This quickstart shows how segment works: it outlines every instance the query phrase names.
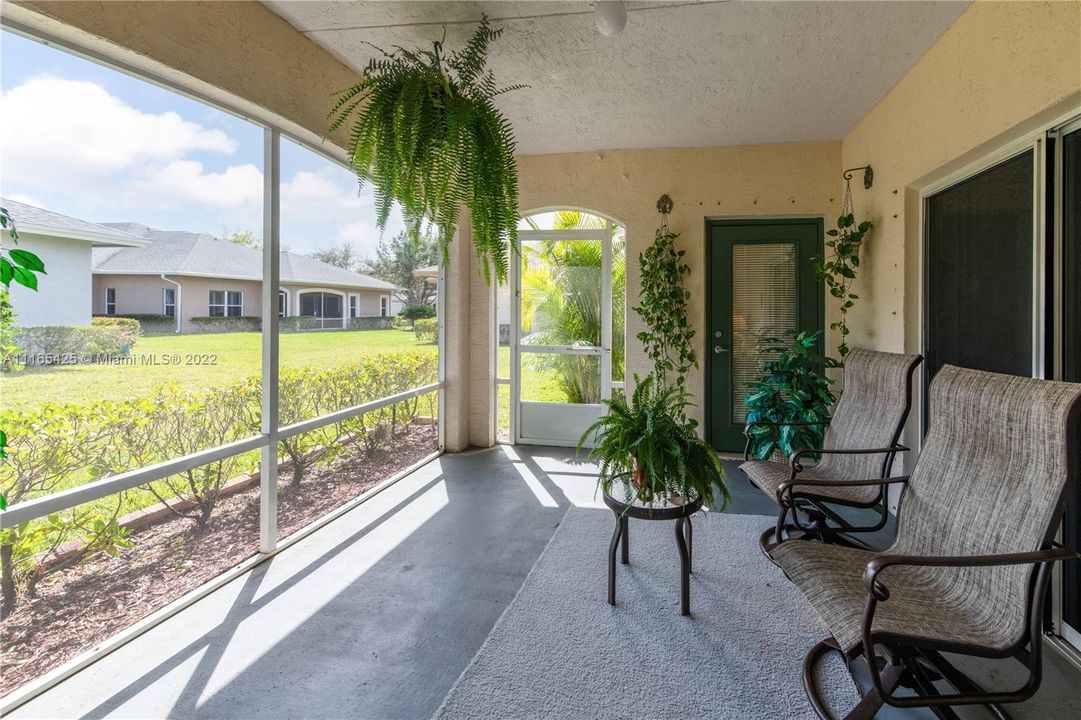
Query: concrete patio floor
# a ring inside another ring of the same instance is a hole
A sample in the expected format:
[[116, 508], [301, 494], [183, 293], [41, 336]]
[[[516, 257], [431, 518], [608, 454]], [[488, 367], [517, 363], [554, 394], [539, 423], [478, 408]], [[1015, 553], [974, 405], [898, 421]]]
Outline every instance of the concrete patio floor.
[[[595, 469], [564, 449], [505, 447], [440, 457], [333, 522], [16, 710], [11, 716], [24, 718], [129, 717], [150, 718], [429, 718], [508, 605], [570, 505], [594, 505]], [[1081, 718], [1076, 691], [1081, 675], [1052, 650], [1046, 654], [1044, 683], [1035, 699], [1010, 709], [1017, 718]], [[734, 513], [772, 514], [772, 503], [729, 464]], [[1013, 683], [1011, 673], [979, 664], [965, 666], [981, 680]], [[924, 718], [930, 713], [886, 709], [881, 718]], [[964, 712], [964, 717], [988, 717], [980, 708]]]

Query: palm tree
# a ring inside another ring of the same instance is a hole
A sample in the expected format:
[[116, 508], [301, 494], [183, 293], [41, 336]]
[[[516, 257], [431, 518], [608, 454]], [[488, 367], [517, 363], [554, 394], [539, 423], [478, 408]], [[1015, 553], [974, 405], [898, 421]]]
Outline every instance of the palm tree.
[[[530, 330], [529, 343], [595, 347], [601, 344], [601, 283], [602, 250], [599, 243], [569, 239], [543, 241], [522, 248], [522, 324]], [[525, 357], [534, 368], [551, 372], [570, 403], [595, 403], [600, 401], [599, 359], [595, 356], [530, 354]], [[616, 237], [613, 225], [612, 248], [612, 276], [613, 332], [612, 344], [613, 378], [618, 381], [623, 379], [625, 350], [625, 250], [623, 237]], [[553, 229], [564, 230], [609, 228], [606, 220], [576, 211], [559, 211], [554, 219]]]

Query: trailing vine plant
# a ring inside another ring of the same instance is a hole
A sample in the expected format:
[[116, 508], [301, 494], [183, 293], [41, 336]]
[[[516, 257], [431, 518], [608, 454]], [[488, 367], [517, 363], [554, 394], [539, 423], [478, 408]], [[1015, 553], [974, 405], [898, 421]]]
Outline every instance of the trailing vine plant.
[[487, 46], [502, 35], [502, 29], [493, 29], [484, 15], [472, 37], [460, 51], [444, 55], [443, 40], [434, 42], [432, 49], [408, 50], [397, 46], [391, 53], [376, 47], [382, 55], [369, 61], [360, 82], [340, 92], [329, 116], [332, 120], [327, 135], [352, 120], [349, 142], [352, 164], [361, 184], [373, 183], [378, 226], [384, 229], [395, 201], [400, 204], [408, 230], [418, 236], [426, 220], [439, 227], [445, 262], [463, 204], [471, 211], [473, 241], [487, 280], [506, 280], [509, 254], [517, 250], [518, 192], [515, 152], [516, 143], [510, 123], [495, 107], [494, 97], [525, 86], [498, 87], [490, 69], [486, 69]]
[[837, 350], [842, 364], [850, 349], [846, 341], [850, 331], [846, 316], [860, 296], [850, 291], [860, 265], [859, 253], [863, 243], [873, 228], [871, 221], [863, 221], [856, 225], [849, 181], [846, 177], [846, 188], [841, 214], [837, 221], [837, 227], [827, 231], [826, 247], [830, 249], [830, 257], [815, 259], [816, 274], [824, 281], [831, 295], [839, 300], [840, 319], [830, 324], [830, 329], [840, 334], [840, 340]]
[[[36, 292], [38, 285], [37, 274], [45, 274], [45, 265], [36, 254], [17, 246], [19, 241], [19, 234], [14, 220], [7, 208], [0, 207], [0, 230], [7, 233], [14, 248], [6, 249], [0, 243], [0, 342], [13, 333], [14, 313], [8, 291], [12, 280]], [[5, 428], [0, 428], [0, 463], [7, 457], [7, 434]], [[0, 494], [0, 510], [7, 510], [7, 500], [5, 494]]]
[[646, 356], [654, 363], [653, 375], [661, 386], [669, 385], [669, 376], [674, 376], [674, 387], [683, 388], [689, 369], [699, 367], [692, 343], [695, 333], [687, 318], [687, 303], [691, 293], [684, 288], [684, 278], [690, 273], [690, 269], [683, 259], [685, 251], [676, 249], [675, 242], [679, 235], [668, 228], [668, 216], [673, 206], [671, 198], [666, 194], [658, 200], [657, 207], [662, 217], [661, 226], [657, 229], [654, 242], [639, 256], [641, 275], [640, 304], [634, 309], [648, 328], [635, 336], [642, 342]]

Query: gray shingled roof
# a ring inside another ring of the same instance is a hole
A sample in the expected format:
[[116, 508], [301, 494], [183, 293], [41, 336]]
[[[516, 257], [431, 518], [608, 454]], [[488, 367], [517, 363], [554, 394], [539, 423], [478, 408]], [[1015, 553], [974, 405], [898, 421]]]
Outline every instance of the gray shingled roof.
[[[151, 241], [144, 248], [96, 249], [93, 256], [94, 273], [198, 275], [260, 280], [262, 276], [262, 253], [255, 249], [220, 240], [208, 234], [182, 231], [164, 231], [133, 223], [106, 223], [110, 228]], [[393, 284], [337, 267], [307, 256], [286, 251], [281, 253], [280, 278], [282, 283], [326, 284], [386, 290], [396, 289]]]
[[120, 228], [85, 221], [6, 198], [0, 198], [0, 205], [7, 208], [21, 232], [32, 233], [54, 237], [65, 237], [86, 240], [99, 243], [115, 242], [126, 245], [143, 244], [139, 236], [131, 234]]

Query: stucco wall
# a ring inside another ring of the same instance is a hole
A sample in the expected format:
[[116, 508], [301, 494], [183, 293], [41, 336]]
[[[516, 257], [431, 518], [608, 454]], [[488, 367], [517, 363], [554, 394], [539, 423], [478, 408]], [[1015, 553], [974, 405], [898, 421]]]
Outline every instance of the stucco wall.
[[919, 350], [920, 237], [918, 190], [927, 180], [1006, 143], [1010, 139], [1081, 106], [1081, 2], [979, 2], [973, 4], [860, 123], [842, 140], [843, 167], [873, 164], [876, 184], [869, 192], [853, 182], [857, 213], [875, 222], [875, 231], [864, 251], [861, 275], [855, 286], [861, 300], [851, 313], [852, 344], [894, 351]]
[[[174, 285], [155, 275], [117, 275], [95, 274], [93, 278], [93, 300], [94, 314], [105, 314], [105, 297], [107, 288], [116, 288], [116, 314], [161, 314], [163, 310], [163, 289]], [[209, 316], [209, 294], [210, 290], [239, 291], [243, 293], [243, 315], [260, 317], [261, 283], [254, 281], [228, 280], [209, 278], [168, 276], [182, 285], [179, 294], [179, 310], [182, 332], [189, 332], [197, 329], [190, 321], [191, 317]]]
[[[163, 288], [176, 286], [155, 275], [120, 275], [96, 274], [93, 279], [93, 314], [98, 315], [105, 314], [105, 300], [106, 288], [116, 288], [116, 313], [121, 314], [161, 314], [163, 310]], [[261, 282], [170, 275], [169, 278], [182, 284], [179, 299], [183, 333], [197, 329], [190, 321], [191, 317], [209, 316], [209, 294], [210, 290], [239, 291], [243, 293], [242, 315], [262, 318], [261, 297]], [[288, 315], [293, 316], [299, 313], [297, 292], [318, 291], [336, 292], [343, 295], [343, 311], [348, 314], [348, 295], [358, 296], [359, 317], [374, 317], [380, 314], [379, 298], [387, 294], [376, 290], [350, 290], [343, 288], [320, 287], [308, 284], [301, 285], [283, 284], [282, 288], [289, 293]]]
[[[691, 293], [689, 317], [697, 332], [694, 343], [700, 361], [704, 361], [707, 335], [705, 324], [706, 309], [705, 222], [709, 218], [832, 217], [839, 207], [840, 143], [820, 142], [715, 148], [638, 150], [520, 157], [519, 162], [520, 205], [524, 213], [543, 208], [565, 207], [587, 209], [612, 218], [627, 229], [627, 375], [648, 373], [650, 369], [635, 336], [643, 327], [631, 308], [637, 301], [640, 283], [638, 254], [653, 241], [660, 218], [655, 205], [660, 194], [669, 193], [675, 204], [669, 223], [672, 230], [681, 234], [679, 244], [692, 271], [685, 283]], [[701, 420], [703, 413], [704, 371], [693, 371], [687, 381], [698, 405], [693, 414]]]
[[89, 325], [91, 321], [91, 286], [90, 279], [91, 257], [91, 243], [78, 240], [40, 236], [22, 232], [21, 239], [25, 246], [33, 251], [45, 264], [47, 274], [39, 277], [39, 286], [36, 292], [15, 283], [11, 284], [10, 291], [18, 325], [24, 327]]

